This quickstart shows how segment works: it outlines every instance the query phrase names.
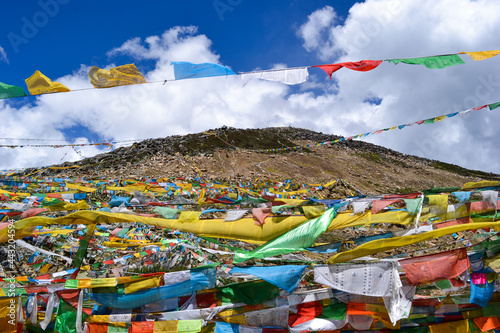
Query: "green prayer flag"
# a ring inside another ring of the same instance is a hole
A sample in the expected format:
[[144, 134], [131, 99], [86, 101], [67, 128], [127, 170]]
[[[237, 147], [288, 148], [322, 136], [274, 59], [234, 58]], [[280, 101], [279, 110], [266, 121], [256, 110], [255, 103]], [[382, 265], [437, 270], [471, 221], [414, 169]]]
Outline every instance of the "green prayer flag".
[[10, 85], [0, 82], [0, 99], [4, 99], [16, 97], [20, 97], [27, 96], [26, 92], [21, 87]]
[[91, 240], [94, 234], [94, 232], [96, 228], [96, 224], [92, 224], [88, 226], [88, 229], [86, 233], [81, 241], [73, 262], [75, 268], [80, 268], [82, 262], [87, 252], [88, 247]]
[[491, 104], [489, 106], [490, 111], [491, 110], [493, 110], [499, 107], [500, 107], [500, 102], [495, 103]]
[[446, 279], [437, 281], [434, 282], [436, 286], [437, 287], [442, 290], [443, 289], [448, 289], [453, 287], [450, 280], [449, 279]]
[[411, 199], [403, 199], [406, 205], [406, 209], [408, 213], [412, 215], [416, 215], [419, 210], [422, 203], [422, 199], [420, 196], [419, 198]]
[[220, 300], [224, 302], [242, 302], [246, 304], [254, 305], [262, 303], [267, 300], [275, 298], [280, 295], [280, 289], [266, 281], [260, 280], [256, 281], [251, 281], [247, 282], [230, 284], [223, 287], [218, 288], [217, 297]]
[[433, 118], [431, 119], [426, 119], [424, 122], [424, 124], [431, 124], [435, 122], [435, 119]]
[[248, 252], [236, 252], [233, 259], [234, 264], [253, 258], [263, 258], [271, 256], [278, 255], [299, 251], [303, 251], [312, 245], [317, 237], [327, 230], [331, 222], [336, 217], [336, 210], [346, 203], [335, 206], [329, 209], [319, 217], [308, 221], [297, 227], [253, 250]]
[[200, 319], [198, 320], [179, 320], [177, 324], [177, 332], [182, 333], [194, 333], [201, 332], [202, 328], [202, 320]]
[[109, 325], [107, 331], [107, 333], [127, 333], [129, 332], [129, 328], [127, 327], [122, 327]]
[[347, 304], [338, 302], [340, 303], [331, 303], [327, 306], [324, 306], [320, 318], [324, 318], [334, 320], [345, 320], [346, 315], [347, 311]]
[[386, 61], [396, 64], [400, 63], [400, 62], [408, 64], [423, 65], [430, 69], [434, 69], [439, 68], [439, 69], [448, 67], [460, 64], [464, 64], [464, 61], [456, 54], [451, 55], [436, 56], [426, 57], [413, 58], [399, 59], [390, 59]]
[[78, 283], [79, 283], [77, 279], [67, 279], [65, 283], [65, 289], [78, 289]]
[[154, 210], [154, 212], [161, 215], [166, 219], [175, 219], [177, 213], [181, 212], [181, 210], [179, 209], [174, 209], [166, 207], [155, 207]]
[[[54, 331], [61, 333], [76, 333], [76, 326], [77, 310], [72, 306], [66, 302], [62, 299], [61, 299], [55, 323]], [[85, 320], [87, 316], [85, 313], [82, 313], [82, 320]]]

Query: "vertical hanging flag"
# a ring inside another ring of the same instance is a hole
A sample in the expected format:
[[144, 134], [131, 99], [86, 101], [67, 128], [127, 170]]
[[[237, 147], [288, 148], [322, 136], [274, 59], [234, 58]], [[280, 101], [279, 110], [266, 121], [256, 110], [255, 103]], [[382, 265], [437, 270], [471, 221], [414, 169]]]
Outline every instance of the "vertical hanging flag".
[[313, 67], [317, 67], [323, 70], [331, 79], [332, 73], [344, 67], [352, 70], [361, 71], [369, 71], [375, 69], [383, 61], [369, 60], [364, 60], [356, 62], [350, 62], [331, 64], [312, 66]]
[[489, 51], [485, 51], [469, 52], [461, 52], [458, 54], [468, 54], [473, 60], [478, 61], [488, 59], [497, 55], [500, 54], [500, 50], [493, 50]]
[[96, 224], [95, 223], [93, 224], [89, 224], [88, 227], [86, 234], [84, 236], [81, 241], [73, 262], [75, 267], [76, 269], [77, 267], [77, 269], [76, 273], [80, 267], [83, 260], [87, 252], [87, 249], [92, 238], [93, 238], [94, 232], [96, 228]]
[[58, 82], [53, 82], [46, 76], [37, 70], [32, 76], [25, 80], [29, 91], [32, 95], [36, 95], [49, 93], [62, 92], [67, 92], [72, 91], [62, 84]]
[[128, 64], [108, 69], [110, 70], [101, 69], [95, 66], [90, 69], [88, 75], [91, 81], [95, 88], [106, 88], [127, 85], [132, 85], [136, 84], [147, 83], [147, 82], [134, 64]]
[[196, 64], [188, 62], [170, 62], [174, 67], [175, 80], [210, 77], [218, 76], [237, 75], [229, 68], [218, 64], [212, 63], [206, 63]]
[[402, 63], [418, 65], [423, 65], [430, 69], [440, 68], [439, 69], [448, 67], [460, 64], [464, 64], [464, 62], [456, 53], [451, 55], [447, 55], [426, 57], [413, 58], [399, 59], [389, 59], [385, 61], [391, 62], [395, 64]]
[[27, 96], [26, 92], [21, 87], [10, 85], [0, 82], [0, 99], [4, 99], [16, 97], [20, 97]]

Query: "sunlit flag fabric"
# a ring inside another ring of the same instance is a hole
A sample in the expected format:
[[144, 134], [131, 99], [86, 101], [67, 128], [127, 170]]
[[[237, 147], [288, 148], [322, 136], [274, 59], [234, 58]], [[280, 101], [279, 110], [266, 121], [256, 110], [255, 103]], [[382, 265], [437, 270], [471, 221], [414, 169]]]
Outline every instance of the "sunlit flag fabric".
[[317, 67], [322, 69], [331, 79], [332, 73], [344, 67], [352, 70], [361, 71], [369, 71], [375, 69], [383, 61], [369, 60], [364, 60], [356, 62], [350, 62], [331, 64], [312, 66], [313, 67]]
[[418, 65], [423, 65], [430, 69], [436, 69], [436, 68], [440, 69], [460, 64], [464, 64], [464, 61], [456, 54], [451, 55], [447, 55], [426, 57], [413, 58], [399, 59], [391, 59], [386, 61], [396, 64], [402, 62], [402, 63]]
[[491, 51], [487, 51], [467, 52], [460, 52], [460, 54], [468, 54], [472, 59], [476, 61], [488, 59], [497, 55], [500, 54], [500, 50], [489, 50]]
[[29, 91], [32, 95], [36, 95], [50, 93], [63, 92], [67, 92], [72, 91], [62, 84], [58, 82], [53, 82], [46, 76], [37, 70], [32, 76], [25, 80]]
[[187, 79], [192, 78], [199, 78], [232, 75], [237, 75], [229, 68], [218, 64], [212, 63], [206, 63], [196, 64], [188, 62], [173, 62], [171, 63], [174, 67], [174, 72], [175, 80]]
[[19, 97], [27, 96], [26, 92], [21, 87], [10, 85], [0, 82], [0, 99], [4, 99], [8, 98]]
[[108, 70], [102, 69], [98, 67], [94, 66], [90, 69], [88, 75], [91, 81], [95, 88], [106, 88], [119, 86], [139, 84], [147, 82], [134, 64], [128, 64], [108, 69]]
[[252, 79], [261, 79], [265, 80], [278, 82], [290, 85], [298, 84], [302, 83], [306, 81], [308, 77], [308, 71], [306, 66], [301, 68], [285, 69], [246, 73], [241, 75], [244, 84], [247, 84], [248, 81]]

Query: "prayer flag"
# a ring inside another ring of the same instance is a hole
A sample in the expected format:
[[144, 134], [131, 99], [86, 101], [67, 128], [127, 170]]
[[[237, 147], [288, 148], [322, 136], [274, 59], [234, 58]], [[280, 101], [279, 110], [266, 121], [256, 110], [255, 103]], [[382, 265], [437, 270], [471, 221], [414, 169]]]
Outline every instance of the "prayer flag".
[[460, 64], [464, 64], [464, 62], [458, 55], [454, 54], [452, 55], [448, 55], [425, 57], [414, 58], [398, 59], [388, 59], [387, 61], [392, 63], [397, 64], [401, 62], [408, 64], [423, 65], [430, 69], [440, 68], [439, 69]]
[[196, 64], [188, 62], [173, 62], [171, 63], [174, 67], [175, 80], [210, 77], [218, 76], [237, 75], [229, 68], [218, 64], [212, 63], [206, 63]]
[[26, 92], [21, 87], [10, 85], [0, 82], [0, 99], [4, 99], [16, 97], [20, 97], [27, 96]]
[[486, 51], [466, 52], [460, 52], [460, 54], [468, 54], [472, 59], [476, 61], [483, 60], [493, 57], [499, 54], [500, 54], [500, 50], [491, 50], [490, 51]]
[[361, 71], [369, 71], [375, 69], [383, 61], [367, 60], [364, 60], [356, 62], [350, 62], [331, 64], [312, 66], [313, 67], [317, 67], [323, 70], [331, 79], [332, 73], [344, 67], [352, 70]]
[[94, 66], [90, 69], [88, 75], [91, 81], [95, 88], [107, 88], [119, 86], [139, 84], [147, 82], [134, 64], [128, 64], [108, 69], [108, 70], [102, 69], [98, 67]]
[[298, 84], [302, 83], [306, 81], [308, 77], [308, 71], [306, 67], [301, 68], [297, 68], [277, 70], [273, 70], [240, 74], [245, 85], [249, 80], [256, 78], [260, 79], [278, 82], [290, 85]]
[[500, 107], [500, 102], [495, 103], [491, 104], [489, 106], [490, 111], [491, 110], [493, 110], [499, 107]]
[[36, 95], [49, 93], [62, 92], [68, 92], [71, 90], [59, 82], [53, 82], [46, 76], [37, 70], [32, 76], [25, 80], [29, 91], [32, 95]]
[[435, 282], [436, 281], [446, 279], [450, 279], [458, 276], [471, 266], [470, 265], [466, 249], [460, 249], [446, 252], [400, 260], [399, 262], [406, 275], [407, 279], [411, 285], [416, 285]]

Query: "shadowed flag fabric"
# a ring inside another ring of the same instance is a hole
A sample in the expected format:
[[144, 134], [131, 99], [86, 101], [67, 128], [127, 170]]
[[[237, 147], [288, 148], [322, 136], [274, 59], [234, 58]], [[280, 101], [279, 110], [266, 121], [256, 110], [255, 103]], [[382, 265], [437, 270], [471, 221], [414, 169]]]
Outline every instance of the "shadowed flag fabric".
[[88, 75], [91, 81], [95, 88], [106, 88], [119, 86], [139, 84], [147, 82], [134, 64], [128, 64], [108, 69], [110, 70], [101, 69], [95, 66], [90, 69]]
[[493, 110], [499, 107], [500, 107], [500, 102], [496, 102], [498, 103], [495, 103], [488, 105], [490, 110]]
[[408, 282], [412, 285], [416, 285], [435, 282], [436, 281], [446, 279], [450, 279], [458, 276], [470, 267], [470, 265], [466, 249], [465, 248], [441, 253], [418, 257], [401, 260], [399, 262], [406, 275]]
[[62, 92], [67, 92], [72, 91], [62, 84], [58, 82], [53, 82], [46, 76], [37, 70], [32, 76], [25, 80], [29, 91], [32, 95], [36, 95], [49, 93]]
[[435, 56], [427, 57], [412, 58], [400, 59], [391, 59], [386, 61], [396, 64], [402, 62], [402, 63], [418, 65], [423, 65], [430, 69], [434, 69], [438, 68], [439, 69], [461, 64], [464, 64], [464, 62], [458, 55], [454, 54], [452, 55]]
[[27, 96], [26, 92], [21, 87], [10, 85], [0, 82], [0, 99], [4, 99], [16, 97], [20, 97]]
[[284, 266], [275, 266], [261, 267], [257, 266], [245, 267], [234, 267], [230, 272], [230, 274], [237, 273], [241, 273], [253, 275], [262, 279], [290, 293], [292, 293], [298, 285], [304, 271], [307, 266], [303, 265], [288, 265]]
[[229, 68], [218, 64], [212, 63], [206, 63], [196, 64], [188, 62], [173, 62], [171, 63], [174, 67], [175, 80], [187, 79], [192, 78], [199, 78], [232, 75], [237, 75]]
[[369, 71], [375, 69], [383, 61], [369, 60], [363, 60], [356, 62], [347, 62], [343, 63], [329, 64], [313, 66], [311, 67], [317, 67], [323, 70], [331, 79], [332, 73], [344, 67], [352, 70], [361, 71]]

